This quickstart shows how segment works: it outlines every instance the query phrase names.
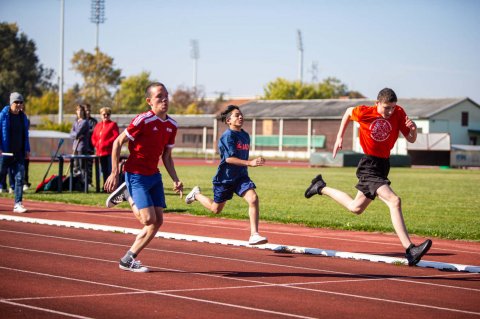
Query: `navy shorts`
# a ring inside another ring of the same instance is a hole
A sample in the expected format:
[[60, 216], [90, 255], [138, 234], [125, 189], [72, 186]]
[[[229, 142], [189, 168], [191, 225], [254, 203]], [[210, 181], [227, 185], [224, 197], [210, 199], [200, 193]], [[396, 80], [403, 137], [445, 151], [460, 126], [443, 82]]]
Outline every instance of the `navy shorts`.
[[364, 194], [368, 198], [374, 200], [377, 195], [377, 191], [381, 186], [386, 185], [390, 185], [390, 181], [388, 178], [390, 167], [390, 163], [388, 157], [387, 159], [366, 155], [362, 157], [357, 167], [356, 176], [357, 174], [358, 183], [355, 187]]
[[234, 193], [241, 197], [250, 189], [255, 189], [256, 185], [252, 182], [248, 176], [240, 179], [232, 184], [213, 184], [214, 202], [217, 203], [222, 203], [233, 198]]
[[126, 172], [125, 175], [126, 185], [131, 196], [134, 202], [138, 209], [149, 207], [159, 207], [166, 208], [165, 195], [163, 186], [162, 177], [160, 173], [155, 173], [157, 174], [146, 176], [148, 175], [135, 174]]

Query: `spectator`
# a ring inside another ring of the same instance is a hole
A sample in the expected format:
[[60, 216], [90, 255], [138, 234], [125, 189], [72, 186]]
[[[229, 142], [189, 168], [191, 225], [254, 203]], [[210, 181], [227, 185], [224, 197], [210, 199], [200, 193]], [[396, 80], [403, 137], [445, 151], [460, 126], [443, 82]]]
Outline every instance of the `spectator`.
[[[16, 92], [10, 94], [10, 105], [5, 106], [0, 113], [0, 181], [4, 181], [8, 169], [11, 169], [15, 178], [14, 205], [13, 212], [20, 213], [24, 213], [28, 210], [22, 205], [23, 191], [23, 186], [25, 167], [25, 158], [28, 158], [30, 150], [27, 118], [23, 111], [21, 111], [21, 106], [24, 102], [23, 96]], [[12, 154], [8, 156], [2, 155], [4, 152]]]
[[[70, 137], [74, 139], [73, 146], [73, 155], [87, 155], [90, 142], [89, 128], [88, 123], [86, 119], [86, 114], [85, 109], [83, 105], [77, 104], [76, 107], [76, 112], [77, 118], [73, 125], [70, 133]], [[84, 171], [81, 159], [77, 158], [78, 159], [74, 159], [74, 164], [73, 171], [75, 176], [79, 175], [83, 175]]]
[[100, 114], [103, 120], [95, 126], [93, 132], [91, 139], [92, 144], [96, 151], [96, 155], [99, 157], [102, 175], [103, 177], [103, 183], [104, 185], [112, 170], [111, 161], [111, 156], [113, 145], [113, 143], [119, 134], [119, 129], [117, 123], [111, 120], [111, 108], [107, 107], [100, 108]]
[[[89, 135], [90, 137], [93, 135], [93, 131], [98, 122], [97, 121], [94, 117], [91, 117], [91, 106], [88, 102], [84, 104], [86, 115], [86, 119], [88, 123], [89, 131]], [[92, 180], [93, 164], [93, 158], [88, 158], [90, 159], [86, 159], [87, 163], [87, 168], [88, 180], [90, 184]], [[90, 139], [89, 140], [88, 146], [86, 152], [87, 155], [94, 155], [95, 153], [94, 147], [92, 144]]]

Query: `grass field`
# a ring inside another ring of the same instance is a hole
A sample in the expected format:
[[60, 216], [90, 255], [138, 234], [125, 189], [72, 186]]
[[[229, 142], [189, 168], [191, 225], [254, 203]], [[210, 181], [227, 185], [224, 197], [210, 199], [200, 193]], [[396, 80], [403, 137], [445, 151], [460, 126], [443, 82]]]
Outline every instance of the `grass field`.
[[[347, 211], [332, 200], [324, 196], [315, 196], [308, 200], [304, 198], [303, 194], [311, 179], [321, 171], [328, 185], [345, 191], [353, 196], [357, 192], [354, 187], [356, 183], [355, 168], [287, 168], [266, 166], [248, 169], [250, 176], [257, 186], [257, 190], [260, 200], [260, 223], [268, 221], [306, 225], [312, 227], [385, 232], [393, 232], [388, 209], [379, 199], [375, 200], [362, 215], [357, 216]], [[407, 228], [411, 234], [451, 239], [480, 240], [480, 197], [477, 192], [480, 188], [480, 170], [470, 170], [419, 168], [392, 168], [389, 178], [392, 182], [392, 187], [402, 199], [402, 205]], [[223, 212], [218, 216], [208, 213], [198, 202], [188, 205], [171, 191], [172, 182], [162, 167], [168, 207], [166, 212], [175, 212], [209, 216], [216, 218], [248, 219], [247, 206], [243, 199], [236, 197], [227, 204]], [[25, 193], [25, 199], [61, 202], [101, 206], [105, 205], [106, 194], [89, 193], [86, 197], [83, 193], [35, 193], [34, 188], [38, 185], [44, 174], [48, 164], [42, 163], [32, 163], [30, 167], [30, 180], [33, 188]], [[207, 196], [212, 196], [211, 180], [216, 171], [216, 167], [204, 166], [177, 166], [177, 172], [186, 189], [186, 194], [194, 185], [199, 185]], [[50, 174], [56, 173], [57, 167], [53, 165]], [[128, 204], [123, 204], [119, 206], [128, 209]], [[13, 195], [0, 194], [4, 197]]]

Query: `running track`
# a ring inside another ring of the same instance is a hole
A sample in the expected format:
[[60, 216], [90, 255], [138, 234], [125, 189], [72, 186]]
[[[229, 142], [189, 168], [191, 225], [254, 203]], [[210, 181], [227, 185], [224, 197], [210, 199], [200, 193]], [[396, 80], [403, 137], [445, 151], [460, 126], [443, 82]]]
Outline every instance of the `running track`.
[[[436, 269], [300, 254], [279, 253], [269, 250], [168, 239], [155, 238], [139, 257], [152, 271], [147, 274], [137, 274], [118, 270], [118, 260], [130, 246], [134, 238], [131, 234], [43, 225], [0, 220], [0, 318], [300, 318], [480, 318], [480, 273], [440, 271]], [[261, 222], [261, 232], [269, 237], [270, 243], [322, 248], [343, 251], [401, 257], [401, 248], [395, 235], [318, 229]], [[31, 211], [27, 214], [11, 214], [12, 199], [0, 198], [0, 215], [126, 227], [138, 229], [139, 224], [128, 210], [111, 210], [95, 207], [28, 201], [24, 203]], [[165, 232], [241, 240], [247, 240], [248, 222], [166, 213], [161, 231]], [[434, 239], [433, 247], [424, 260], [480, 265], [480, 243]], [[413, 237], [414, 242], [420, 242], [423, 238]]]

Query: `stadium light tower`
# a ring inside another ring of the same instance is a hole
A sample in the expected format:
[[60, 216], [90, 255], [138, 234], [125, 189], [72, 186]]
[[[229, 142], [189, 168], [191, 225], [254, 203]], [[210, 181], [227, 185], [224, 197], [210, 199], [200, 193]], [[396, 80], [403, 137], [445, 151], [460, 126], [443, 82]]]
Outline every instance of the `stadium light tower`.
[[199, 55], [199, 49], [198, 40], [191, 40], [191, 59], [192, 57], [194, 63], [193, 68], [193, 87], [196, 93], [197, 89], [197, 71]]
[[99, 49], [99, 24], [104, 23], [105, 21], [105, 0], [92, 0], [91, 7], [91, 19], [90, 17], [91, 22], [95, 23], [96, 25], [96, 46], [95, 48]]
[[301, 30], [298, 29], [297, 32], [297, 47], [299, 55], [298, 68], [298, 79], [302, 84], [303, 80], [303, 53], [304, 49], [303, 48], [303, 44]]

